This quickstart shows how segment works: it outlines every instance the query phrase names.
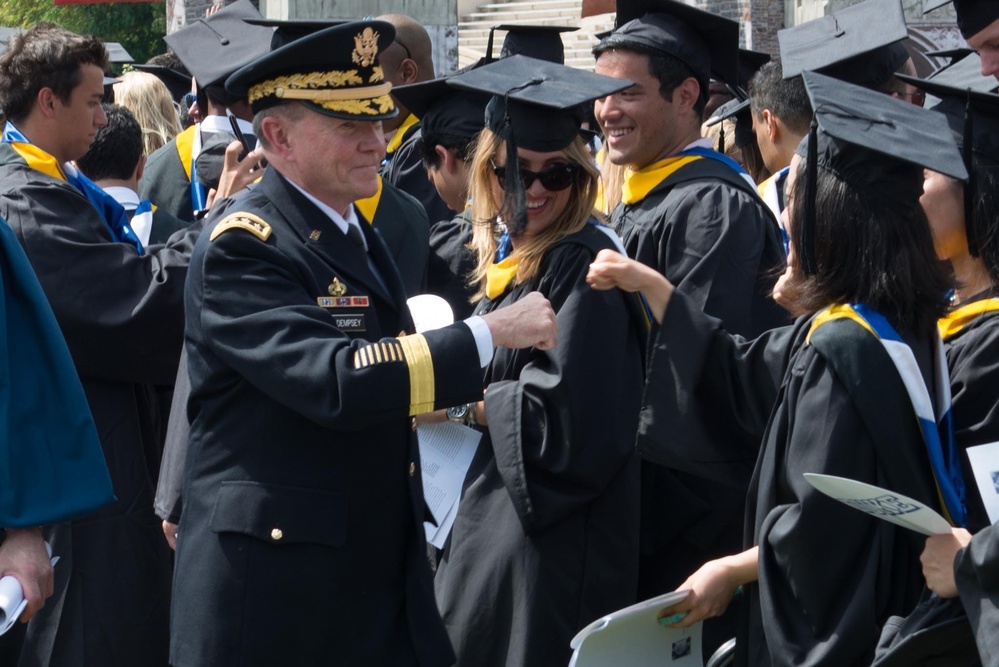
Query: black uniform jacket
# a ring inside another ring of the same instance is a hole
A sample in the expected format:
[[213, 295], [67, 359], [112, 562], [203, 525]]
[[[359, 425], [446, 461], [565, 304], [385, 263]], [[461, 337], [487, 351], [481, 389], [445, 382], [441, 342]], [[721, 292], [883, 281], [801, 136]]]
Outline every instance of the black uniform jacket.
[[0, 145], [0, 215], [8, 221], [22, 243], [55, 314], [83, 384], [101, 441], [117, 501], [90, 516], [53, 528], [50, 538], [54, 553], [63, 558], [55, 570], [56, 593], [30, 627], [22, 664], [120, 666], [166, 664], [170, 566], [169, 553], [152, 510], [154, 475], [157, 459], [154, 425], [157, 407], [149, 399], [149, 385], [171, 385], [176, 374], [183, 333], [183, 292], [190, 256], [200, 228], [196, 225], [175, 234], [166, 245], [151, 246], [141, 257], [133, 246], [113, 241], [104, 222], [86, 198], [73, 186], [29, 167], [7, 143]]
[[463, 322], [426, 334], [393, 338], [412, 329], [401, 282], [381, 238], [362, 223], [376, 277], [363, 251], [273, 168], [268, 168], [256, 189], [241, 194], [195, 249], [187, 297], [191, 435], [187, 460], [172, 613], [171, 662], [178, 667], [240, 665], [450, 665], [454, 658], [434, 603], [423, 530], [424, 510], [418, 450], [410, 415], [481, 398], [482, 374], [474, 338]]

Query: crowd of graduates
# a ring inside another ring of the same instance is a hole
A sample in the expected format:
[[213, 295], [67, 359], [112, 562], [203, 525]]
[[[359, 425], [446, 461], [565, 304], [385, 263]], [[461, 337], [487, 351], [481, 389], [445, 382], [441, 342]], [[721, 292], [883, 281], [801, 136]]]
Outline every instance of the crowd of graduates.
[[[937, 72], [917, 77], [900, 0], [867, 0], [779, 32], [779, 55], [740, 50], [739, 23], [676, 0], [617, 0], [615, 29], [599, 36], [593, 73], [564, 66], [559, 26], [509, 26], [499, 51], [458, 72], [435, 77], [430, 36], [417, 20], [399, 13], [358, 20], [268, 21], [246, 0], [238, 0], [165, 37], [171, 51], [113, 80], [101, 40], [44, 23], [10, 35], [0, 61], [0, 236], [3, 324], [0, 330], [0, 575], [14, 575], [28, 600], [20, 625], [0, 638], [0, 665], [108, 667], [263, 665], [551, 666], [569, 664], [572, 637], [596, 618], [674, 589], [687, 595], [658, 613], [662, 626], [702, 628], [704, 661], [712, 665], [998, 665], [999, 397], [993, 373], [999, 362], [999, 4], [987, 0], [952, 0], [967, 48], [949, 52]], [[427, 545], [425, 527], [441, 521], [425, 507], [418, 434], [448, 420], [480, 435], [443, 548]], [[846, 478], [920, 503], [944, 516], [951, 529], [930, 537], [859, 511], [818, 491], [809, 474]], [[417, 333], [406, 299], [427, 292], [448, 302], [455, 322]], [[926, 13], [950, 3], [926, 0]]]

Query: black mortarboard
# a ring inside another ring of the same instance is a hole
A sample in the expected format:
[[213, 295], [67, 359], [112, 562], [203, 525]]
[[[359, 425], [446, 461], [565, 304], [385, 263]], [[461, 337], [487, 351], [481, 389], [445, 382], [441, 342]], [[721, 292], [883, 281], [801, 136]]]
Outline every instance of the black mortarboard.
[[191, 86], [192, 76], [171, 68], [159, 65], [138, 64], [133, 66], [133, 69], [151, 74], [155, 76], [162, 81], [169, 91], [171, 96], [175, 101], [179, 101], [183, 99], [184, 95], [191, 91]]
[[485, 108], [490, 98], [490, 95], [455, 88], [448, 84], [448, 80], [457, 74], [424, 82], [393, 88], [392, 95], [420, 120], [421, 130], [425, 135], [448, 136], [461, 141], [466, 141], [475, 137], [484, 127]]
[[108, 52], [110, 63], [115, 64], [133, 63], [134, 59], [120, 43], [116, 42], [105, 42], [104, 45]]
[[314, 33], [327, 28], [349, 22], [347, 19], [304, 19], [282, 20], [259, 18], [244, 19], [246, 23], [256, 26], [274, 28], [270, 47], [272, 51], [277, 49], [291, 41]]
[[560, 33], [576, 31], [580, 28], [573, 26], [527, 25], [509, 24], [502, 24], [492, 27], [489, 31], [486, 52], [486, 62], [492, 62], [494, 30], [508, 31], [502, 45], [499, 58], [504, 58], [514, 55], [522, 55], [559, 64], [564, 64], [564, 47]]
[[[743, 100], [734, 99], [721, 105], [704, 124], [709, 127], [728, 119], [735, 125], [735, 145], [741, 149], [755, 140], [755, 135], [753, 131], [753, 120], [751, 110], [751, 100], [747, 99]], [[725, 137], [723, 128], [719, 137], [718, 153], [725, 153]]]
[[460, 89], [475, 91], [493, 96], [486, 107], [485, 126], [505, 140], [507, 152], [505, 187], [512, 213], [508, 226], [512, 234], [517, 234], [526, 227], [526, 204], [517, 155], [517, 147], [543, 152], [565, 149], [579, 134], [581, 124], [587, 116], [586, 105], [594, 100], [617, 92], [634, 85], [631, 81], [609, 77], [523, 56], [518, 55], [502, 59], [461, 75], [449, 78], [448, 83]]
[[814, 112], [812, 127], [806, 142], [806, 176], [805, 213], [798, 226], [801, 230], [802, 268], [806, 274], [815, 272], [813, 239], [816, 173], [818, 165], [833, 173], [867, 198], [888, 201], [893, 205], [910, 204], [916, 207], [921, 190], [920, 168], [927, 168], [966, 181], [968, 173], [951, 133], [942, 133], [938, 130], [946, 121], [942, 114], [921, 108], [902, 100], [814, 72], [805, 71], [803, 78]]
[[820, 72], [841, 80], [868, 88], [877, 89], [889, 81], [909, 57], [901, 41], [907, 37], [907, 30], [900, 0], [866, 0], [866, 1], [791, 28], [777, 31], [784, 78], [790, 78], [808, 70]]
[[951, 63], [953, 63], [961, 60], [971, 54], [976, 52], [969, 47], [959, 47], [955, 48], [927, 51], [923, 54], [927, 57], [940, 58], [949, 58]]
[[200, 18], [178, 31], [167, 35], [164, 40], [193, 75], [199, 86], [204, 87], [220, 84], [233, 72], [268, 52], [273, 30], [266, 27], [250, 25], [244, 19], [263, 18], [248, 0], [239, 0], [206, 18]]
[[[936, 84], [953, 87], [962, 90], [970, 89], [981, 92], [994, 92], [999, 85], [999, 81], [991, 76], [981, 76], [981, 59], [976, 52], [964, 58], [935, 71], [928, 78]], [[921, 80], [903, 75], [897, 75], [902, 80], [922, 87]], [[927, 88], [927, 92], [932, 92]]]
[[974, 161], [989, 167], [999, 167], [999, 95], [993, 94], [999, 84], [994, 77], [983, 77], [979, 72], [978, 77], [983, 80], [974, 88], [964, 85], [948, 85], [936, 77], [925, 80], [909, 77], [900, 78], [941, 99], [932, 109], [944, 115], [956, 142], [961, 149], [965, 165], [971, 177], [965, 189], [965, 224], [967, 229], [968, 243], [971, 255], [976, 257], [988, 230], [977, 229], [976, 220], [973, 214], [974, 204], [977, 199], [976, 184], [972, 167]]
[[754, 75], [766, 64], [772, 60], [771, 56], [766, 53], [740, 48], [739, 50], [738, 85], [740, 89], [737, 96], [741, 99], [746, 99], [745, 92], [749, 89], [749, 84]]
[[617, 28], [594, 48], [595, 53], [617, 48], [627, 49], [636, 46], [645, 49], [652, 49], [675, 57], [692, 69], [705, 88], [711, 77], [734, 85], [738, 83], [738, 64], [739, 22], [672, 0], [617, 0]]
[[299, 101], [319, 113], [339, 118], [376, 121], [395, 117], [398, 113], [390, 94], [391, 84], [385, 80], [377, 59], [379, 53], [391, 45], [395, 36], [395, 28], [385, 21], [366, 20], [340, 24], [292, 41], [266, 54], [232, 74], [226, 82], [226, 89], [231, 95], [246, 96], [254, 113], [291, 101]]
[[957, 15], [957, 23], [962, 34], [966, 39], [976, 34], [994, 22], [999, 19], [999, 3], [995, 0], [925, 0], [923, 8], [924, 14], [944, 6], [953, 2]]

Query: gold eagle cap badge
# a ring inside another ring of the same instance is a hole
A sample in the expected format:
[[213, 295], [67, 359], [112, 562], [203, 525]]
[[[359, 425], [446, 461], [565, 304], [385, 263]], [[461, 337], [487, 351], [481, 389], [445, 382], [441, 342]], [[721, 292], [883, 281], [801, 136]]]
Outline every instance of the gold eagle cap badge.
[[375, 31], [370, 27], [366, 27], [362, 32], [354, 36], [355, 48], [352, 53], [352, 62], [363, 67], [370, 67], [374, 62], [378, 52], [378, 43], [379, 33]]
[[347, 286], [342, 282], [338, 278], [334, 277], [333, 281], [328, 287], [328, 291], [331, 296], [335, 296], [337, 297], [345, 295], [347, 291]]

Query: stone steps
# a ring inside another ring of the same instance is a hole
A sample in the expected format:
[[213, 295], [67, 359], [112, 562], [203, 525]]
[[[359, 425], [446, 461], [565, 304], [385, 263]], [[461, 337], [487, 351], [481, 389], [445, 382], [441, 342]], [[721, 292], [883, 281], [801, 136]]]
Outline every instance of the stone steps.
[[[614, 14], [608, 14], [580, 19], [582, 0], [516, 0], [509, 2], [494, 2], [478, 5], [476, 11], [460, 17], [458, 25], [458, 50], [459, 68], [469, 65], [485, 55], [490, 27], [501, 24], [554, 25], [579, 26], [579, 31], [561, 34], [565, 48], [566, 65], [588, 70], [593, 70], [592, 48], [597, 41], [593, 34], [613, 28]], [[498, 54], [506, 31], [496, 31], [494, 38], [494, 56]]]

